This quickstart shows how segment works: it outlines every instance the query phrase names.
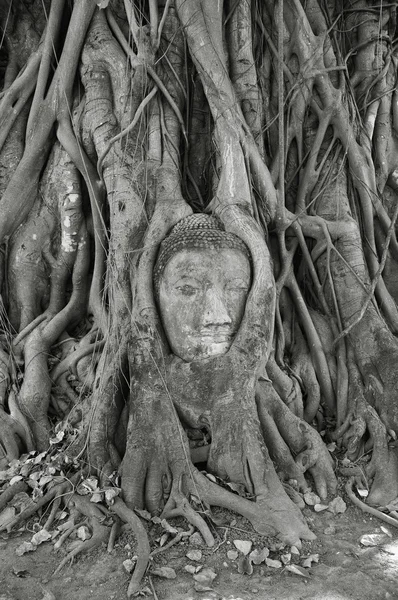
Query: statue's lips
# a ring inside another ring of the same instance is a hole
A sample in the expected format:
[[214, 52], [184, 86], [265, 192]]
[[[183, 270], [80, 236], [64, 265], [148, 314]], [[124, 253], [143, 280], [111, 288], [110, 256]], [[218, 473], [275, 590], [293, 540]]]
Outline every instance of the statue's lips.
[[234, 333], [229, 329], [225, 329], [216, 328], [210, 329], [202, 330], [197, 337], [206, 342], [220, 343], [224, 343], [229, 342], [232, 340]]

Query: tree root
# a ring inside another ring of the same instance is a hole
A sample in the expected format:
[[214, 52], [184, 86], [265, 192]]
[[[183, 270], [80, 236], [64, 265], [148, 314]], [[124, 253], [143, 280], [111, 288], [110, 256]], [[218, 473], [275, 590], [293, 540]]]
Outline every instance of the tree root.
[[280, 483], [274, 472], [274, 478], [270, 477], [268, 492], [258, 495], [255, 502], [234, 494], [212, 482], [194, 468], [193, 473], [194, 481], [190, 485], [192, 494], [199, 495], [200, 499], [208, 504], [225, 508], [242, 515], [250, 521], [253, 527], [258, 533], [268, 536], [276, 536], [285, 543], [301, 548], [301, 540], [312, 540], [316, 538], [315, 534], [310, 531], [299, 509], [284, 493], [280, 493], [279, 487]]
[[[87, 517], [87, 524], [91, 527], [93, 535], [89, 540], [83, 541], [73, 548], [61, 562], [53, 574], [54, 577], [68, 562], [73, 560], [77, 555], [84, 551], [89, 550], [107, 541], [110, 533], [110, 528], [101, 524], [105, 517], [106, 509], [90, 502], [88, 497], [73, 493], [67, 501], [67, 505], [72, 508], [75, 513], [79, 513]], [[69, 536], [74, 527], [70, 527], [72, 528], [66, 532]]]
[[188, 529], [189, 530], [180, 532], [166, 544], [163, 546], [156, 549], [151, 552], [151, 558], [156, 555], [168, 550], [168, 549], [177, 544], [183, 539], [190, 536], [194, 533], [194, 528], [191, 524]]
[[140, 588], [140, 582], [146, 571], [150, 556], [150, 546], [148, 536], [146, 530], [141, 522], [140, 518], [131, 510], [126, 505], [120, 498], [115, 498], [115, 501], [111, 508], [112, 512], [114, 513], [125, 522], [129, 524], [137, 540], [137, 553], [138, 559], [131, 579], [128, 588], [127, 594], [128, 598], [132, 597]]
[[[67, 496], [71, 494], [75, 483], [80, 477], [80, 473], [72, 476], [70, 480], [64, 480], [62, 483], [54, 485], [47, 493], [36, 501], [32, 501], [30, 506], [14, 517], [14, 519], [7, 524], [0, 527], [0, 531], [8, 530], [26, 520], [32, 516], [42, 507], [46, 505], [58, 497]], [[13, 496], [9, 495], [8, 503], [17, 491], [14, 491]]]
[[351, 476], [345, 485], [345, 489], [348, 496], [353, 503], [357, 506], [364, 512], [369, 514], [383, 521], [388, 524], [398, 528], [398, 520], [385, 514], [378, 510], [366, 504], [359, 499], [355, 494], [353, 490], [353, 486], [355, 479]]
[[91, 527], [93, 535], [89, 540], [83, 541], [70, 551], [57, 567], [52, 576], [54, 576], [70, 561], [72, 562], [75, 557], [83, 551], [87, 551], [96, 547], [107, 541], [109, 534], [109, 527], [100, 524], [97, 517], [94, 517], [88, 521]]
[[19, 481], [9, 486], [5, 491], [1, 493], [0, 498], [0, 510], [2, 510], [13, 498], [16, 494], [22, 492], [28, 492], [29, 486], [23, 481]]
[[[164, 518], [171, 518], [181, 516], [185, 518], [190, 523], [196, 527], [201, 534], [208, 547], [212, 547], [216, 544], [214, 538], [208, 526], [202, 517], [191, 507], [187, 498], [178, 490], [172, 490], [172, 492], [161, 515]], [[172, 487], [178, 487], [174, 482]]]

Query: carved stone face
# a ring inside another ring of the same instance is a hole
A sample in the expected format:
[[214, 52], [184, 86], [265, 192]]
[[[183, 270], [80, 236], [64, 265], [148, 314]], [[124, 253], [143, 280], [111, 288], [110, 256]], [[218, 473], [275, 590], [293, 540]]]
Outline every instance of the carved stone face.
[[162, 322], [173, 353], [188, 362], [224, 354], [229, 350], [244, 313], [246, 300], [251, 281], [251, 269], [248, 258], [239, 249], [213, 249], [195, 248], [181, 250], [171, 257], [165, 268], [160, 280], [158, 299]]

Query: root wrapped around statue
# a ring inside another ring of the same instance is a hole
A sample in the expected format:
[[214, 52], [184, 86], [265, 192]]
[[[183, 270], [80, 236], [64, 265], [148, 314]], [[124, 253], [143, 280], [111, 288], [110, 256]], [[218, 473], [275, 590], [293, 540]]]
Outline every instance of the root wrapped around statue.
[[[366, 503], [386, 510], [398, 494], [398, 369], [398, 245], [395, 226], [398, 219], [396, 45], [396, 6], [360, 0], [346, 12], [340, 3], [311, 1], [114, 0], [5, 1], [1, 5], [0, 86], [0, 293], [0, 506], [13, 515], [0, 529], [11, 529], [50, 503], [49, 529], [61, 504], [68, 506], [75, 526], [84, 516], [94, 532], [89, 548], [115, 537], [120, 519], [129, 523], [137, 536], [138, 561], [128, 593], [137, 592], [151, 554], [146, 531], [136, 512], [144, 508], [153, 515], [186, 517], [212, 546], [214, 533], [207, 520], [209, 506], [225, 507], [246, 517], [257, 531], [295, 545], [314, 537], [302, 516], [303, 494], [310, 486], [323, 499], [336, 493], [336, 465], [369, 491]], [[12, 504], [15, 495], [31, 493], [31, 501], [20, 513]], [[81, 491], [93, 488], [103, 503], [96, 506]], [[87, 548], [82, 541], [60, 564]], [[115, 518], [112, 530], [102, 522], [104, 513]], [[334, 442], [337, 450], [333, 459], [326, 445]]]

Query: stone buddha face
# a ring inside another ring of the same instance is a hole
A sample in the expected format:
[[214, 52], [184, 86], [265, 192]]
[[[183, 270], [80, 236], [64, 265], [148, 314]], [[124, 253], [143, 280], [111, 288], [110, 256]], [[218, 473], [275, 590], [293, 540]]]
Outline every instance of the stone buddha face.
[[[162, 266], [157, 282], [157, 297], [162, 323], [173, 353], [188, 362], [212, 357], [224, 354], [229, 350], [244, 313], [246, 300], [251, 281], [251, 268], [247, 252], [242, 242], [237, 237], [222, 231], [220, 224], [214, 219], [205, 215], [194, 215], [182, 221], [193, 220], [194, 223], [202, 218], [211, 225], [217, 224], [220, 228], [214, 238], [207, 228], [204, 233], [200, 228], [195, 241], [195, 230], [180, 230], [180, 236], [176, 236], [177, 244], [174, 252], [168, 253], [167, 261]], [[189, 238], [184, 244], [184, 235]]]

